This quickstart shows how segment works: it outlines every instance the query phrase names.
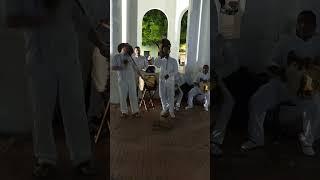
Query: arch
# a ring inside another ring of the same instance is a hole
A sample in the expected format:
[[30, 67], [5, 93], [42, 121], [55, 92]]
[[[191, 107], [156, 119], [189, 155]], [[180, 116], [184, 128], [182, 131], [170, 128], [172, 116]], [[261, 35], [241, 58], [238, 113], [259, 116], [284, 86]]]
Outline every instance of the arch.
[[[163, 37], [168, 37], [168, 33], [169, 21], [168, 17], [162, 10], [153, 8], [145, 12], [142, 18], [141, 37], [141, 46], [145, 47], [149, 47], [148, 51], [154, 52], [156, 47], [154, 43], [152, 42], [157, 42]], [[150, 17], [151, 14], [155, 15], [155, 17]], [[154, 25], [159, 23], [159, 26]], [[155, 18], [155, 21], [153, 21], [153, 18]]]
[[[180, 32], [178, 32], [179, 34], [178, 40], [179, 46], [179, 63], [182, 64], [180, 63], [186, 64], [186, 60], [187, 46], [185, 48], [183, 52], [182, 50], [182, 45], [185, 44], [186, 46], [187, 42], [187, 39], [188, 35], [187, 36], [188, 30], [187, 31], [188, 22], [187, 24], [189, 16], [188, 12], [188, 8], [185, 8], [180, 15], [179, 20], [179, 28], [178, 28]], [[182, 33], [183, 28], [183, 24], [184, 20], [186, 20], [187, 21], [185, 25], [185, 34]], [[186, 41], [184, 42], [182, 42], [182, 37], [184, 36], [186, 37], [184, 37]], [[185, 17], [186, 19], [184, 19]]]

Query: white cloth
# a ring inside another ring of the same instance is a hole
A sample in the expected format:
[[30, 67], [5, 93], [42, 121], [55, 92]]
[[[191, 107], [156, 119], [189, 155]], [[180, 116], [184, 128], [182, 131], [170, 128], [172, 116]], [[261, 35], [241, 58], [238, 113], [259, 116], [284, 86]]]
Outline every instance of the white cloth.
[[[319, 133], [319, 111], [319, 98], [317, 94], [311, 98], [298, 98], [295, 94], [291, 94], [288, 88], [288, 84], [283, 82], [280, 79], [276, 78], [259, 88], [255, 94], [251, 98], [249, 105], [249, 109], [250, 115], [248, 131], [249, 129], [249, 138], [256, 143], [262, 145], [264, 144], [264, 130], [263, 125], [266, 113], [266, 111], [280, 103], [286, 101], [291, 101], [297, 104], [297, 108], [298, 112], [301, 112], [303, 123], [303, 130], [302, 135], [304, 138], [306, 144], [311, 145]], [[287, 40], [281, 41], [274, 51], [273, 50], [272, 61], [281, 66], [286, 67], [286, 62], [287, 56], [289, 51], [294, 50], [299, 57], [310, 57], [312, 58], [320, 54], [319, 38], [315, 37], [311, 40], [306, 42], [295, 37]]]
[[95, 84], [96, 89], [98, 92], [102, 92], [105, 91], [105, 88], [108, 82], [109, 70], [109, 63], [105, 57], [101, 55], [99, 48], [95, 47], [93, 53], [93, 59], [92, 72], [91, 76]]
[[239, 69], [239, 62], [234, 50], [231, 42], [227, 41], [222, 37], [218, 35], [215, 40], [215, 51], [214, 56], [215, 56], [214, 60], [214, 64], [213, 66], [216, 72], [221, 79], [226, 77], [230, 75]]
[[[189, 107], [193, 107], [193, 100], [195, 96], [200, 95], [204, 95], [204, 107], [207, 108], [209, 107], [210, 103], [210, 91], [206, 92], [207, 93], [202, 92], [200, 88], [197, 85], [191, 89], [188, 93], [188, 105]], [[204, 74], [203, 72], [199, 72], [197, 76], [195, 82], [199, 84], [201, 80], [206, 81], [210, 81], [210, 73]]]
[[[135, 67], [130, 57], [130, 56], [122, 54], [117, 54], [113, 57], [112, 62], [112, 66], [117, 66], [123, 68], [122, 70], [117, 71], [118, 77], [118, 81], [120, 100], [120, 109], [122, 113], [128, 113], [127, 98], [129, 94], [129, 98], [131, 107], [131, 112], [136, 114], [139, 110], [138, 106], [137, 93], [136, 88], [137, 90], [136, 82], [136, 78], [135, 80], [136, 75], [135, 71]], [[128, 60], [129, 62], [126, 66], [124, 63], [124, 60]]]
[[180, 85], [176, 85], [175, 92], [175, 101], [176, 107], [180, 107], [183, 96], [183, 92], [179, 86]]
[[136, 56], [132, 56], [132, 57], [135, 62], [137, 66], [137, 69], [140, 71], [148, 67], [148, 65], [146, 61], [146, 58], [143, 56], [138, 56], [140, 57]]
[[[169, 57], [168, 59], [166, 58], [161, 58], [163, 59], [158, 58], [155, 62], [155, 67], [156, 65], [159, 69], [160, 67], [159, 82], [159, 92], [163, 110], [166, 111], [174, 112], [174, 107], [175, 83], [175, 79], [178, 72], [178, 63], [176, 59]], [[166, 75], [170, 75], [168, 79], [164, 79]]]
[[[28, 73], [32, 105], [34, 124], [33, 132], [35, 157], [42, 161], [56, 162], [57, 156], [52, 127], [52, 122], [56, 101], [56, 95], [59, 99], [64, 124], [66, 139], [70, 152], [71, 158], [74, 164], [78, 164], [91, 158], [92, 153], [88, 127], [88, 123], [85, 110], [83, 90], [81, 75], [81, 68], [79, 63], [78, 42], [77, 35], [73, 25], [72, 17], [74, 2], [69, 0], [61, 1], [55, 15], [52, 15], [51, 20], [47, 25], [28, 29], [25, 33], [26, 49], [26, 65]], [[29, 1], [31, 7], [33, 1]]]

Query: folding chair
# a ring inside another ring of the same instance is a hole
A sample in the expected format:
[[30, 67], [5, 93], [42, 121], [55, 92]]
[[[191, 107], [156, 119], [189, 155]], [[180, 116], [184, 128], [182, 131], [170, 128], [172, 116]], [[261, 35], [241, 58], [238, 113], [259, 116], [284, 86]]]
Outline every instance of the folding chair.
[[[106, 121], [107, 123], [108, 129], [111, 136], [110, 118], [110, 116], [106, 116], [109, 114], [110, 110], [110, 101], [109, 98], [105, 108], [103, 116], [101, 120], [101, 122], [96, 135], [95, 136], [95, 143], [96, 145], [100, 137], [103, 127]], [[107, 101], [107, 97], [105, 97], [105, 102]], [[109, 92], [109, 90], [108, 88], [106, 92]]]

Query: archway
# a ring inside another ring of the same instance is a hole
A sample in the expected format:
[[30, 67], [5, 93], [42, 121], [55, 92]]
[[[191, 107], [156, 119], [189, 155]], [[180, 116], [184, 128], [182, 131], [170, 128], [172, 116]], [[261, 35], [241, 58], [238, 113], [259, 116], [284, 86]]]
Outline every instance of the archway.
[[188, 17], [188, 9], [183, 15], [181, 19], [181, 23], [180, 36], [179, 53], [179, 64], [184, 66], [186, 63], [186, 59], [187, 43], [187, 33]]
[[160, 10], [156, 9], [151, 9], [153, 10], [150, 10], [144, 15], [142, 25], [142, 46], [141, 48], [144, 53], [144, 55], [151, 55], [152, 57], [156, 57], [157, 55], [158, 50], [156, 44], [160, 40], [167, 37], [168, 29], [168, 20], [166, 15]]

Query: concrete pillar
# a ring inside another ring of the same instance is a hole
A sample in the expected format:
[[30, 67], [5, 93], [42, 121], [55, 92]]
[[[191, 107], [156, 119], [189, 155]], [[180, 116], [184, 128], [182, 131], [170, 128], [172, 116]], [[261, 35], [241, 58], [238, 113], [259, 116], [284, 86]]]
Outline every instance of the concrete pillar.
[[138, 3], [137, 1], [139, 0], [128, 0], [127, 3], [127, 31], [128, 43], [129, 43], [134, 47], [138, 45], [137, 38], [137, 26], [138, 22], [137, 17]]
[[[110, 31], [110, 54], [111, 60], [114, 55], [118, 53], [117, 49], [118, 43], [119, 45], [122, 41], [122, 13], [121, 8], [122, 10], [122, 5], [120, 0], [111, 0], [111, 2], [110, 7], [111, 5], [110, 12], [111, 15], [110, 20], [110, 26], [111, 24]], [[120, 102], [119, 99], [119, 92], [117, 82], [117, 74], [115, 71], [111, 71], [111, 68], [110, 71], [110, 102], [116, 104]]]
[[199, 27], [202, 27], [200, 28], [199, 39], [199, 51], [198, 60], [196, 70], [197, 68], [197, 67], [201, 67], [205, 64], [209, 65], [210, 67], [210, 24], [207, 22], [210, 22], [210, 0], [203, 0], [202, 7], [202, 11], [200, 23], [201, 23]]
[[188, 13], [188, 17], [187, 40], [187, 54], [186, 71], [186, 76], [185, 76], [187, 83], [192, 83], [193, 79], [194, 72], [194, 68], [198, 59], [197, 54], [197, 41], [198, 43], [199, 21], [200, 4], [200, 0], [190, 0], [189, 4], [190, 4], [189, 12]]

